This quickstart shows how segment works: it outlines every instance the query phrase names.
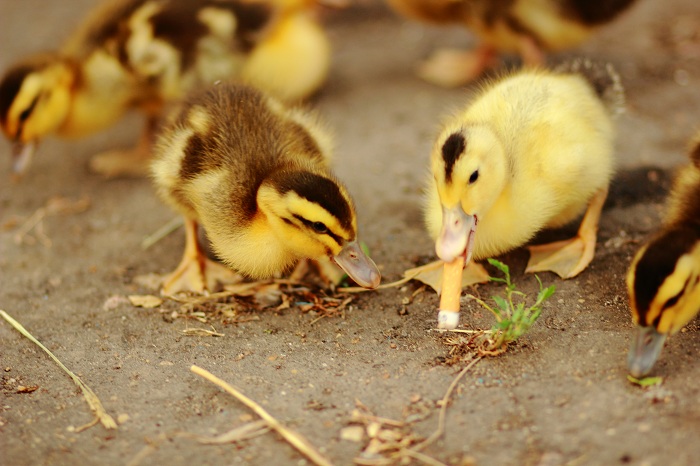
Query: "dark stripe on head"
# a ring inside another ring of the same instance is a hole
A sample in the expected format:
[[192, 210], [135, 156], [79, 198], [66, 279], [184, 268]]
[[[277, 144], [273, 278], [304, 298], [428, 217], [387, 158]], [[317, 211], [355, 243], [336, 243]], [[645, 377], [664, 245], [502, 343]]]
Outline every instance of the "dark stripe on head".
[[635, 277], [634, 286], [634, 293], [635, 305], [639, 318], [639, 322], [643, 325], [650, 325], [646, 318], [650, 305], [666, 278], [672, 274], [680, 257], [689, 251], [698, 238], [698, 232], [690, 229], [680, 229], [669, 231], [651, 241], [648, 247], [636, 265], [634, 272]]
[[669, 308], [675, 305], [686, 290], [688, 286], [690, 280], [690, 276], [684, 284], [677, 294], [670, 298], [663, 304], [662, 308], [662, 312], [668, 308]]
[[442, 147], [442, 154], [445, 164], [445, 178], [447, 181], [451, 181], [453, 168], [457, 160], [466, 149], [466, 141], [464, 136], [460, 133], [453, 133], [447, 138]]
[[279, 192], [283, 194], [292, 191], [301, 197], [319, 205], [335, 217], [344, 229], [348, 231], [353, 231], [353, 212], [348, 200], [343, 194], [335, 181], [322, 176], [307, 172], [287, 172], [283, 176], [275, 177], [274, 183]]
[[24, 81], [28, 75], [36, 71], [38, 68], [31, 64], [27, 64], [18, 66], [9, 70], [5, 75], [0, 83], [0, 121], [4, 126], [7, 121], [7, 117], [10, 109], [21, 88]]
[[[313, 231], [315, 231], [314, 226], [314, 222], [307, 219], [301, 216], [302, 215], [295, 214], [294, 217], [308, 228]], [[316, 233], [319, 234], [326, 234], [331, 238], [340, 246], [342, 246], [344, 239], [333, 233], [333, 232], [329, 230], [324, 233]]]

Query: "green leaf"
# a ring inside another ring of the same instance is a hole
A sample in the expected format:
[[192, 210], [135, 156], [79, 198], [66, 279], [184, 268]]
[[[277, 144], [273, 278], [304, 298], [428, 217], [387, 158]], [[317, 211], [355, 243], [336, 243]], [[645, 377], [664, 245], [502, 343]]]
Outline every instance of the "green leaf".
[[498, 296], [493, 296], [492, 298], [493, 300], [496, 304], [504, 313], [508, 314], [510, 309], [508, 303], [502, 297]]
[[555, 290], [556, 289], [554, 285], [552, 285], [548, 287], [539, 291], [536, 302], [539, 303], [543, 302], [548, 299], [554, 294]]
[[495, 267], [505, 275], [508, 277], [509, 275], [509, 267], [505, 264], [497, 260], [492, 258], [488, 258], [487, 260], [491, 265]]

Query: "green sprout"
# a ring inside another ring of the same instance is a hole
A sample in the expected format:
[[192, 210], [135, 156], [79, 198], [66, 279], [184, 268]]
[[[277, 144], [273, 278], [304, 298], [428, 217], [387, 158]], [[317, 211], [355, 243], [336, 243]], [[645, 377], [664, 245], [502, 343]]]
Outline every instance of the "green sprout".
[[663, 382], [663, 377], [652, 377], [636, 378], [631, 375], [627, 375], [627, 379], [632, 383], [640, 386], [645, 388], [648, 387], [659, 385]]
[[527, 308], [523, 300], [515, 304], [512, 298], [517, 297], [524, 299], [526, 295], [516, 289], [515, 284], [511, 282], [509, 267], [496, 259], [488, 259], [489, 263], [503, 273], [504, 278], [490, 277], [491, 281], [505, 284], [506, 290], [505, 298], [498, 296], [491, 296], [495, 306], [491, 306], [479, 298], [472, 296], [480, 305], [491, 312], [495, 317], [497, 322], [491, 329], [490, 336], [483, 348], [483, 353], [494, 355], [499, 354], [505, 351], [509, 343], [513, 342], [526, 333], [540, 316], [543, 303], [555, 293], [555, 285], [544, 288], [540, 279], [536, 276], [539, 286], [539, 291], [535, 303]]

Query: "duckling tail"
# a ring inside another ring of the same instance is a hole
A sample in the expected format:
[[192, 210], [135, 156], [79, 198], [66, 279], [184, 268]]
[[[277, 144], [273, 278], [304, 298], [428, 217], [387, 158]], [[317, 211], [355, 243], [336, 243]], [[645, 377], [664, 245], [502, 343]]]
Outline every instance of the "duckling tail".
[[625, 93], [619, 75], [611, 64], [605, 63], [593, 62], [587, 59], [578, 59], [566, 62], [557, 67], [555, 71], [564, 74], [578, 74], [588, 81], [611, 115], [615, 117], [623, 113], [625, 108]]

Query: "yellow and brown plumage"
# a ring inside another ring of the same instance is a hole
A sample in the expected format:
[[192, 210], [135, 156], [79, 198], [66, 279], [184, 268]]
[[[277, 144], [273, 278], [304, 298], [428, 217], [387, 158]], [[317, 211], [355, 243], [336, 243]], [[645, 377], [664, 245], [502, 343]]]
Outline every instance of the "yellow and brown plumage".
[[546, 245], [530, 246], [531, 256], [527, 271], [553, 271], [566, 279], [582, 272], [593, 258], [598, 221], [613, 171], [613, 155], [615, 130], [612, 118], [621, 108], [623, 96], [619, 78], [611, 67], [576, 61], [557, 70], [527, 69], [512, 73], [485, 85], [471, 104], [447, 121], [436, 141], [431, 154], [431, 176], [427, 190], [425, 215], [428, 231], [435, 240], [437, 256], [445, 262], [451, 262], [461, 256], [478, 260], [501, 254], [523, 245], [542, 229], [562, 226], [574, 220], [585, 210], [586, 214], [575, 238]]
[[358, 242], [355, 210], [350, 195], [328, 168], [329, 138], [313, 117], [300, 109], [288, 109], [276, 100], [249, 86], [221, 84], [192, 97], [176, 112], [159, 137], [152, 166], [152, 173], [159, 193], [165, 201], [185, 216], [188, 224], [188, 249], [180, 267], [165, 283], [164, 292], [168, 294], [184, 289], [199, 291], [207, 287], [205, 261], [196, 248], [196, 223], [203, 226], [218, 258], [233, 270], [254, 278], [268, 277], [288, 269], [301, 259], [333, 258], [359, 285], [371, 288], [378, 287], [380, 276], [375, 264], [362, 252]]
[[650, 241], [639, 250], [632, 262], [627, 277], [627, 282], [633, 321], [637, 325], [628, 358], [628, 368], [633, 376], [640, 377], [648, 374], [658, 358], [667, 337], [676, 333], [700, 312], [700, 132], [691, 143], [690, 158], [692, 163], [680, 169], [668, 199], [667, 214], [661, 229]]
[[[18, 171], [27, 164], [19, 155], [24, 151], [27, 158], [36, 142], [51, 134], [67, 137], [79, 137], [109, 126], [131, 108], [140, 108], [151, 119], [149, 130], [164, 103], [181, 97], [190, 89], [217, 81], [235, 79], [251, 83], [284, 100], [295, 101], [306, 97], [322, 84], [328, 71], [330, 54], [328, 40], [314, 17], [312, 0], [113, 0], [96, 9], [58, 52], [40, 54], [21, 61], [9, 69], [0, 83], [0, 123], [6, 136], [14, 143]], [[150, 135], [146, 133], [138, 157], [147, 151]], [[109, 172], [110, 168], [97, 162], [96, 170]]]
[[441, 50], [419, 68], [419, 74], [427, 80], [446, 86], [458, 86], [477, 78], [485, 69], [493, 65], [498, 54], [509, 53], [519, 54], [527, 66], [540, 66], [544, 64], [544, 53], [548, 51], [560, 51], [579, 45], [598, 28], [614, 19], [632, 4], [633, 0], [430, 0], [386, 0], [396, 11], [408, 17], [427, 22], [442, 25], [452, 24], [465, 26], [479, 38], [481, 44], [473, 51]]

